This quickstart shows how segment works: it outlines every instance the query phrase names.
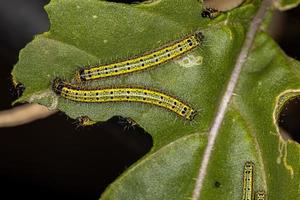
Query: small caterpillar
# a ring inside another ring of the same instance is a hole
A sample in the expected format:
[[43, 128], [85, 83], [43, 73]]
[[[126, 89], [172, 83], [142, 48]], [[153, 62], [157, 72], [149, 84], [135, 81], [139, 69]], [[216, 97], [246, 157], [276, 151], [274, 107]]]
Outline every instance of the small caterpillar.
[[134, 130], [136, 127], [140, 127], [139, 126], [134, 120], [130, 118], [126, 118], [119, 116], [118, 117], [118, 124], [122, 125], [124, 128], [124, 130], [132, 130], [130, 129]]
[[203, 16], [201, 17], [213, 19], [217, 17], [219, 15], [220, 15], [221, 12], [215, 9], [211, 8], [207, 8], [203, 10], [201, 14]]
[[247, 161], [244, 166], [243, 177], [243, 189], [242, 200], [252, 200], [253, 198], [253, 177], [254, 163], [249, 161]]
[[85, 81], [103, 78], [107, 77], [120, 75], [134, 72], [147, 69], [162, 64], [171, 60], [179, 57], [183, 55], [189, 51], [199, 46], [204, 37], [201, 32], [197, 32], [192, 34], [170, 44], [164, 46], [160, 48], [149, 53], [145, 53], [145, 54], [141, 56], [137, 56], [123, 61], [109, 64], [105, 65], [92, 66], [87, 68], [80, 69], [76, 74], [76, 81]]
[[263, 191], [258, 191], [257, 193], [256, 191], [255, 200], [265, 200], [266, 198], [265, 199], [266, 195], [265, 197], [265, 192]]
[[82, 117], [78, 117], [77, 120], [80, 126], [91, 126], [97, 124], [97, 122], [92, 120], [87, 116], [80, 116]]
[[23, 84], [19, 83], [13, 83], [13, 87], [11, 88], [10, 89], [11, 93], [12, 91], [12, 96], [18, 98], [22, 95], [25, 89], [25, 86]]
[[167, 109], [174, 112], [180, 116], [188, 120], [193, 120], [196, 114], [196, 111], [188, 105], [177, 99], [161, 92], [147, 89], [139, 88], [132, 88], [128, 87], [120, 88], [113, 88], [91, 89], [84, 89], [67, 83], [58, 78], [53, 81], [52, 87], [55, 93], [65, 98], [73, 101], [91, 103], [119, 102], [139, 102], [156, 105]]

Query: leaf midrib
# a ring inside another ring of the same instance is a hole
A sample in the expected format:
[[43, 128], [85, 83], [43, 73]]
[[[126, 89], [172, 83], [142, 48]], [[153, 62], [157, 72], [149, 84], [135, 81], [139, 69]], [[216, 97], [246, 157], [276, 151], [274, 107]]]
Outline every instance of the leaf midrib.
[[238, 81], [242, 69], [247, 59], [248, 54], [252, 46], [256, 33], [261, 25], [266, 14], [268, 10], [272, 4], [272, 0], [263, 0], [259, 9], [257, 13], [251, 22], [246, 37], [244, 44], [242, 47], [231, 75], [225, 91], [222, 97], [216, 114], [210, 129], [208, 136], [208, 142], [203, 155], [201, 164], [199, 168], [196, 182], [193, 193], [192, 200], [196, 200], [200, 199], [201, 195], [201, 191], [208, 168], [208, 164], [213, 150], [214, 145], [223, 121], [230, 101], [232, 97]]

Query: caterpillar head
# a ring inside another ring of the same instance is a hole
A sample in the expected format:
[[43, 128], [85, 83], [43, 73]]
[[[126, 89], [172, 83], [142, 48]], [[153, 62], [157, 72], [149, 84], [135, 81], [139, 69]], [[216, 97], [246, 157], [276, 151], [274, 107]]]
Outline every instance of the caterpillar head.
[[196, 32], [195, 35], [196, 39], [198, 42], [202, 42], [204, 40], [204, 36], [202, 32]]
[[55, 78], [52, 83], [52, 88], [55, 93], [59, 95], [61, 94], [63, 87], [65, 87], [64, 81], [63, 80], [59, 78]]

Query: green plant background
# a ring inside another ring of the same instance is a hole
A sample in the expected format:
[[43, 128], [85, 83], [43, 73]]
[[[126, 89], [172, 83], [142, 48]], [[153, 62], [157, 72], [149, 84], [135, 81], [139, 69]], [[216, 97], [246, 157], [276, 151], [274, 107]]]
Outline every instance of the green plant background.
[[[19, 60], [12, 73], [15, 80], [24, 84], [26, 89], [19, 102], [37, 102], [50, 107], [57, 104], [57, 108], [72, 118], [87, 116], [95, 121], [104, 121], [115, 115], [130, 117], [146, 130], [153, 137], [154, 145], [151, 151], [121, 175], [102, 195], [102, 199], [186, 199], [191, 198], [203, 152], [208, 140], [208, 133], [239, 53], [244, 42], [251, 20], [262, 2], [258, 0], [248, 1], [239, 7], [212, 20], [201, 18], [202, 3], [196, 0], [157, 0], [150, 3], [134, 4], [125, 4], [94, 0], [52, 0], [46, 8], [51, 24], [50, 31], [38, 36], [21, 51]], [[266, 32], [272, 13], [270, 12], [256, 38], [249, 56], [240, 77], [214, 148], [200, 199], [241, 199], [242, 189], [242, 172], [245, 161], [253, 161], [255, 165], [255, 190], [265, 190], [269, 199], [300, 199], [299, 156], [299, 145], [291, 141], [285, 141], [280, 138], [274, 121], [276, 110], [281, 108], [276, 101], [281, 94], [288, 95], [285, 91], [292, 90], [295, 94], [300, 87], [300, 63], [286, 56]], [[176, 60], [147, 71], [88, 83], [88, 86], [143, 86], [162, 90], [188, 102], [200, 112], [193, 122], [185, 121], [169, 111], [154, 106], [135, 103], [116, 103], [96, 104], [76, 103], [56, 96], [51, 88], [51, 81], [58, 76], [70, 82], [79, 68], [90, 64], [105, 63], [130, 57], [151, 50], [196, 31], [201, 31], [205, 37], [203, 44], [184, 58], [196, 59], [188, 65]], [[297, 5], [300, 1], [280, 1], [281, 5]], [[217, 187], [216, 182], [222, 184]]]

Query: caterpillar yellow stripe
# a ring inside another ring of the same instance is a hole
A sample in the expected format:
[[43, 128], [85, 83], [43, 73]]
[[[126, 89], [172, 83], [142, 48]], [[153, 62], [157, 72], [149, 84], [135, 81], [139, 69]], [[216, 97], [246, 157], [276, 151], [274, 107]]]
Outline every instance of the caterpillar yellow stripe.
[[85, 81], [97, 79], [114, 76], [130, 73], [147, 69], [165, 63], [181, 56], [200, 45], [204, 37], [201, 32], [197, 32], [181, 39], [166, 45], [153, 51], [146, 53], [140, 56], [138, 56], [119, 62], [103, 65], [93, 66], [80, 69], [76, 74], [76, 79], [80, 81]]
[[58, 78], [53, 81], [52, 87], [55, 93], [67, 99], [78, 102], [93, 103], [118, 102], [138, 102], [150, 104], [162, 107], [174, 112], [180, 116], [188, 120], [193, 120], [196, 114], [196, 110], [191, 107], [185, 103], [173, 97], [161, 92], [148, 89], [140, 88], [123, 87], [119, 88], [113, 88], [91, 89], [86, 89], [78, 87], [74, 85], [69, 84]]
[[253, 177], [254, 163], [249, 161], [247, 161], [244, 166], [243, 177], [243, 187], [242, 200], [253, 200]]
[[266, 196], [264, 191], [260, 191], [256, 192], [256, 193], [255, 197], [256, 196], [255, 200], [266, 200]]

